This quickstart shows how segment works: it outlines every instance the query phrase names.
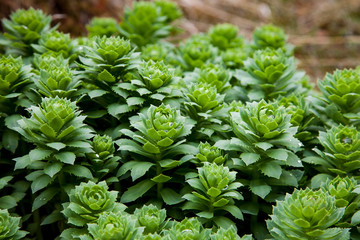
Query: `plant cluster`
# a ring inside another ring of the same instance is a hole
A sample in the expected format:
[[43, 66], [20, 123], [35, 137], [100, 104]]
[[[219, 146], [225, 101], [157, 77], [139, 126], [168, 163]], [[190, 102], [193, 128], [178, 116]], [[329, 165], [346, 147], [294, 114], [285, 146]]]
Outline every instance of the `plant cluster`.
[[251, 41], [238, 35], [238, 28], [230, 24], [218, 24], [177, 44], [166, 38], [181, 32], [176, 23], [183, 15], [174, 1], [135, 1], [132, 7], [127, 7], [120, 22], [110, 18], [93, 18], [87, 26], [88, 36], [73, 38], [51, 26], [51, 16], [33, 8], [18, 10], [2, 21], [4, 31], [0, 37], [0, 103], [0, 165], [0, 239], [161, 240], [233, 240], [270, 239], [281, 240], [360, 239], [360, 121], [360, 69], [337, 70], [318, 81], [319, 92], [313, 88], [305, 73], [298, 69], [293, 50], [283, 30], [273, 25], [265, 25], [255, 29]]

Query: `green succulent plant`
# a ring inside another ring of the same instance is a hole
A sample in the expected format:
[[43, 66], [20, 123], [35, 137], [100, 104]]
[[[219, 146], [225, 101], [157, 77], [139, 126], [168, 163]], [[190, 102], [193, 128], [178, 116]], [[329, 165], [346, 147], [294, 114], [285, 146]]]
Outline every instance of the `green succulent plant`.
[[126, 8], [124, 12], [124, 16], [121, 23], [119, 28], [120, 34], [130, 40], [134, 44], [140, 48], [150, 43], [155, 43], [161, 39], [166, 37], [170, 35], [174, 30], [170, 24], [174, 19], [179, 17], [180, 10], [172, 3], [168, 3], [163, 1], [149, 2], [141, 1], [134, 3], [132, 9]]
[[136, 220], [131, 218], [132, 217], [122, 212], [103, 212], [99, 217], [96, 223], [88, 223], [88, 229], [89, 235], [80, 237], [81, 240], [111, 240], [115, 239], [132, 240], [138, 239], [141, 235], [143, 229], [136, 226]]
[[132, 85], [131, 90], [137, 93], [130, 94], [133, 96], [140, 96], [138, 97], [129, 98], [129, 102], [132, 99], [143, 106], [143, 107], [147, 107], [151, 105], [159, 105], [163, 103], [167, 104], [171, 102], [173, 106], [179, 105], [178, 100], [182, 95], [181, 91], [175, 88], [174, 89], [174, 84], [178, 81], [178, 77], [176, 75], [175, 69], [161, 61], [155, 62], [151, 60], [149, 61], [140, 63], [138, 70], [133, 76], [130, 81]]
[[231, 225], [232, 221], [225, 216], [224, 213], [229, 213], [237, 219], [243, 220], [243, 215], [240, 209], [235, 204], [234, 200], [242, 200], [243, 196], [236, 190], [243, 185], [239, 182], [235, 182], [236, 178], [236, 172], [230, 172], [228, 167], [214, 163], [204, 163], [204, 166], [198, 168], [198, 176], [187, 180], [187, 182], [194, 190], [194, 191], [183, 196], [187, 201], [182, 208], [184, 210], [196, 210], [196, 215], [203, 219], [207, 223], [212, 222], [221, 227], [227, 228]]
[[267, 25], [264, 25], [255, 29], [252, 36], [254, 48], [259, 49], [264, 49], [268, 47], [276, 49], [280, 48], [284, 48], [286, 45], [287, 37], [283, 30], [283, 29], [280, 28], [271, 24]]
[[134, 214], [137, 218], [140, 226], [144, 227], [144, 234], [154, 233], [159, 232], [163, 228], [167, 221], [165, 221], [166, 217], [166, 210], [164, 209], [160, 209], [154, 205], [150, 204], [151, 205], [145, 205], [142, 207], [135, 210]]
[[360, 161], [358, 160], [360, 152], [360, 134], [356, 128], [352, 126], [344, 126], [340, 124], [339, 126], [333, 127], [325, 132], [321, 131], [320, 130], [318, 139], [323, 149], [315, 148], [312, 150], [318, 155], [305, 157], [303, 161], [316, 165], [313, 167], [321, 173], [313, 180], [321, 180], [325, 181], [328, 177], [340, 175], [341, 176], [358, 176], [357, 172], [360, 168]]
[[[27, 110], [32, 114], [29, 118], [23, 117], [17, 122], [18, 126], [14, 127], [13, 130], [21, 134], [25, 140], [35, 145], [35, 149], [29, 150], [28, 154], [14, 159], [15, 163], [15, 169], [28, 169], [32, 171], [25, 177], [31, 184], [31, 189], [33, 194], [41, 190], [41, 193], [37, 196], [33, 202], [32, 210], [34, 211], [42, 206], [46, 204], [56, 196], [64, 196], [65, 189], [71, 186], [71, 182], [65, 183], [65, 177], [71, 175], [83, 178], [92, 179], [93, 177], [90, 170], [75, 160], [90, 151], [90, 145], [87, 140], [92, 137], [92, 130], [87, 127], [82, 121], [86, 118], [80, 115], [78, 108], [75, 103], [63, 98], [56, 97], [54, 98], [43, 98], [40, 106], [33, 106]], [[61, 185], [60, 189], [57, 185]]]
[[50, 28], [51, 16], [46, 15], [40, 10], [30, 8], [28, 9], [20, 9], [10, 15], [10, 19], [3, 19], [2, 22], [5, 32], [3, 36], [9, 41], [9, 45], [7, 45], [7, 53], [10, 54], [21, 55], [27, 57], [33, 55], [33, 50], [30, 44], [37, 44], [42, 34], [48, 32]]
[[54, 56], [61, 55], [65, 58], [69, 58], [71, 59], [75, 58], [74, 52], [73, 49], [73, 45], [69, 34], [65, 34], [55, 30], [51, 30], [53, 31], [48, 31], [42, 34], [40, 39], [39, 40], [38, 44], [32, 44], [32, 47], [36, 50], [34, 51], [40, 54], [49, 53], [56, 55]]
[[139, 54], [134, 52], [135, 49], [132, 48], [129, 41], [119, 37], [104, 37], [96, 37], [91, 40], [91, 46], [84, 46], [84, 55], [79, 57], [81, 63], [80, 66], [85, 69], [83, 76], [84, 81], [88, 89], [88, 93], [89, 98], [87, 103], [91, 113], [87, 114], [94, 118], [99, 118], [108, 113], [112, 116], [118, 119], [122, 117], [123, 114], [135, 109], [139, 103], [132, 98], [127, 103], [126, 98], [129, 96], [128, 89], [130, 83], [125, 83], [121, 81], [125, 74], [137, 67], [136, 61]]
[[238, 37], [238, 27], [234, 25], [228, 23], [224, 23], [222, 24], [218, 24], [210, 28], [208, 32], [210, 39], [212, 45], [222, 50], [227, 50], [225, 49], [240, 47], [243, 45], [244, 41], [241, 37]]
[[175, 47], [173, 44], [166, 42], [160, 42], [152, 44], [148, 44], [142, 48], [141, 54], [141, 58], [147, 62], [151, 60], [155, 62], [162, 61], [166, 63], [171, 63], [171, 59], [169, 59], [169, 54], [173, 53], [174, 49], [175, 51]]
[[26, 197], [26, 193], [28, 190], [30, 186], [30, 184], [17, 176], [16, 175], [13, 171], [12, 172], [13, 166], [11, 166], [11, 173], [10, 171], [6, 172], [7, 167], [6, 166], [7, 158], [5, 161], [1, 161], [3, 173], [1, 178], [0, 179], [0, 209], [4, 209], [11, 210], [20, 205], [20, 201], [24, 199]]
[[120, 203], [116, 203], [118, 192], [116, 191], [109, 191], [106, 182], [104, 181], [97, 183], [97, 184], [91, 181], [86, 182], [88, 183], [83, 182], [70, 191], [69, 196], [69, 202], [63, 204], [63, 213], [69, 223], [79, 227], [82, 227], [89, 223], [96, 223], [102, 213], [115, 213], [125, 210], [126, 206]]
[[[195, 154], [196, 150], [194, 146], [185, 143], [184, 137], [190, 134], [194, 124], [192, 120], [181, 115], [180, 111], [167, 105], [162, 105], [158, 107], [150, 106], [146, 113], [139, 113], [139, 115], [131, 118], [131, 126], [137, 130], [136, 132], [126, 129], [120, 131], [130, 139], [122, 138], [116, 142], [120, 150], [129, 151], [132, 155], [133, 160], [127, 162], [120, 167], [117, 176], [119, 177], [129, 171], [131, 172], [131, 176], [133, 181], [143, 176], [150, 171], [151, 177], [141, 181], [128, 189], [122, 196], [122, 202], [127, 202], [134, 201], [148, 191], [155, 185], [157, 185], [157, 198], [164, 201], [168, 204], [172, 204], [177, 203], [182, 200], [180, 195], [171, 189], [167, 188], [163, 188], [163, 183], [168, 182], [173, 177], [163, 174], [163, 171], [169, 170], [179, 166], [183, 162], [177, 159], [179, 155]], [[166, 197], [172, 195], [171, 199]]]
[[191, 71], [196, 68], [200, 68], [204, 65], [214, 61], [214, 59], [217, 53], [216, 49], [211, 45], [209, 37], [202, 35], [195, 35], [181, 44], [179, 49], [182, 59], [180, 63], [181, 67], [186, 71]]
[[162, 240], [167, 239], [167, 236], [164, 237], [158, 234], [159, 233], [153, 233], [155, 234], [149, 233], [151, 234], [142, 235], [140, 238], [140, 240]]
[[250, 51], [247, 47], [237, 47], [235, 48], [231, 48], [221, 52], [221, 55], [222, 61], [227, 68], [234, 70], [243, 68], [244, 64], [244, 61], [249, 57]]
[[223, 164], [226, 161], [227, 155], [228, 154], [224, 155], [222, 151], [222, 150], [216, 147], [211, 145], [207, 142], [203, 143], [204, 142], [200, 142], [198, 149], [199, 152], [196, 156], [196, 163], [200, 164], [211, 163], [215, 163], [219, 165]]
[[180, 222], [176, 222], [170, 229], [165, 231], [165, 233], [169, 235], [168, 238], [170, 240], [202, 240], [209, 239], [210, 235], [210, 229], [204, 229], [202, 225], [198, 219], [196, 218], [186, 218]]
[[[106, 135], [96, 135], [93, 139], [91, 143], [92, 148], [93, 152], [89, 153], [86, 155], [89, 161], [89, 166], [94, 176], [94, 180], [98, 181], [103, 179], [106, 175], [110, 174], [118, 167], [120, 158], [119, 156], [114, 155], [115, 149], [113, 140], [110, 136]], [[118, 179], [115, 177], [110, 177], [105, 180], [108, 182], [118, 182]]]
[[[360, 222], [359, 216], [360, 214], [360, 186], [357, 182], [353, 177], [349, 178], [348, 176], [344, 177], [337, 176], [337, 177], [331, 180], [329, 178], [326, 182], [322, 183], [321, 188], [324, 192], [328, 192], [330, 195], [335, 197], [337, 207], [341, 208], [345, 207], [345, 211], [344, 215], [340, 221], [335, 226], [341, 227], [345, 227], [349, 228], [358, 226]], [[355, 235], [356, 231], [354, 231], [351, 235]]]
[[[360, 99], [360, 76], [359, 72], [353, 69], [346, 69], [342, 70], [335, 70], [333, 74], [327, 73], [325, 77], [322, 81], [318, 80], [318, 86], [323, 96], [320, 98], [321, 102], [315, 106], [320, 113], [326, 116], [328, 118], [323, 120], [325, 124], [332, 126], [340, 123], [344, 125], [352, 124], [357, 126], [359, 123]], [[328, 121], [327, 119], [331, 120], [333, 121]]]
[[95, 17], [90, 20], [90, 21], [86, 26], [87, 32], [88, 30], [88, 35], [89, 37], [100, 36], [105, 36], [110, 37], [119, 34], [118, 29], [118, 24], [116, 20], [117, 19], [105, 17]]
[[18, 230], [21, 228], [19, 227], [21, 218], [19, 217], [12, 217], [6, 209], [0, 209], [0, 239], [7, 240], [17, 240], [22, 239], [27, 235], [27, 231]]
[[248, 98], [251, 100], [259, 100], [263, 99], [268, 100], [274, 99], [280, 96], [284, 96], [295, 92], [298, 94], [305, 90], [300, 83], [304, 76], [304, 72], [296, 72], [295, 59], [286, 55], [284, 51], [280, 49], [276, 50], [276, 49], [267, 48], [255, 51], [252, 57], [244, 61], [244, 70], [236, 70], [235, 77], [240, 80], [241, 84], [248, 89]]
[[302, 190], [297, 190], [296, 188], [292, 194], [286, 194], [284, 201], [278, 201], [276, 205], [273, 209], [273, 214], [269, 216], [272, 218], [267, 221], [267, 227], [274, 239], [278, 240], [297, 239], [350, 239], [350, 234], [349, 229], [332, 227], [341, 219], [344, 214], [345, 208], [337, 208], [335, 198], [328, 193], [321, 190], [315, 191], [308, 189]]

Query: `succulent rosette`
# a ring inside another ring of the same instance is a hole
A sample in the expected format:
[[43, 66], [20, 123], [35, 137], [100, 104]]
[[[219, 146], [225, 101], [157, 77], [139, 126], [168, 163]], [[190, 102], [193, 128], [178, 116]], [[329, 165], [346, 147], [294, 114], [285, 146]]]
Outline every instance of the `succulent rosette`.
[[168, 237], [169, 240], [202, 240], [209, 239], [210, 233], [210, 229], [204, 229], [202, 225], [198, 219], [196, 218], [186, 218], [180, 222], [176, 222], [170, 229], [165, 231], [169, 236]]
[[118, 193], [117, 191], [109, 191], [106, 182], [104, 181], [97, 183], [97, 184], [91, 181], [87, 182], [88, 183], [83, 182], [70, 191], [69, 196], [69, 202], [63, 204], [63, 210], [62, 212], [67, 219], [68, 223], [81, 227], [85, 226], [88, 223], [95, 223], [98, 219], [102, 213], [109, 212], [117, 213], [123, 211], [126, 207], [122, 204], [116, 202]]
[[[131, 126], [137, 130], [136, 132], [126, 129], [120, 130], [123, 135], [131, 139], [123, 138], [116, 141], [120, 150], [129, 151], [133, 160], [127, 162], [120, 167], [117, 176], [119, 177], [130, 171], [133, 182], [148, 173], [147, 179], [141, 181], [127, 190], [122, 196], [122, 202], [129, 202], [135, 200], [151, 189], [154, 185], [158, 185], [157, 192], [157, 197], [166, 203], [171, 205], [183, 201], [180, 194], [169, 188], [163, 188], [163, 183], [170, 181], [173, 177], [163, 174], [163, 172], [179, 166], [182, 162], [178, 160], [180, 156], [196, 153], [196, 147], [190, 144], [186, 144], [184, 137], [189, 135], [194, 125], [194, 121], [181, 115], [180, 110], [163, 104], [158, 107], [151, 105], [146, 113], [139, 113], [139, 115], [131, 118]], [[172, 199], [166, 198], [167, 194], [172, 194]], [[137, 187], [146, 185], [146, 188], [141, 188], [140, 192]], [[149, 179], [151, 175], [155, 177]]]
[[182, 61], [183, 61], [181, 65], [184, 70], [189, 71], [193, 70], [196, 68], [200, 68], [204, 65], [207, 64], [215, 58], [217, 52], [215, 48], [210, 44], [210, 40], [207, 36], [201, 35], [195, 35], [180, 46], [180, 53], [182, 57]]
[[273, 25], [269, 24], [270, 25], [264, 25], [255, 29], [252, 36], [253, 40], [253, 44], [256, 49], [264, 49], [268, 47], [276, 49], [285, 47], [287, 39], [286, 35], [282, 29]]
[[224, 64], [228, 69], [234, 70], [243, 68], [244, 64], [244, 62], [249, 56], [250, 51], [246, 46], [244, 47], [238, 47], [229, 49], [225, 49], [227, 50], [221, 52], [221, 57]]
[[201, 141], [198, 147], [199, 152], [196, 156], [196, 162], [199, 163], [215, 163], [219, 165], [224, 163], [227, 157], [227, 153], [225, 156], [222, 151], [222, 150], [215, 146], [210, 145], [208, 142], [203, 143]]
[[89, 24], [85, 25], [88, 32], [88, 36], [90, 37], [99, 36], [105, 36], [110, 37], [119, 34], [117, 28], [118, 28], [118, 24], [116, 20], [112, 18], [102, 17], [95, 17], [90, 20]]
[[217, 232], [212, 234], [211, 233], [210, 239], [213, 240], [253, 240], [252, 236], [250, 235], [246, 235], [242, 237], [239, 236], [235, 227], [233, 226], [232, 226], [228, 228], [219, 228]]
[[284, 96], [295, 92], [300, 93], [306, 90], [300, 85], [305, 73], [303, 72], [296, 72], [295, 59], [286, 55], [284, 51], [280, 49], [276, 50], [277, 49], [266, 48], [254, 52], [253, 56], [244, 61], [244, 70], [237, 70], [234, 76], [239, 79], [242, 85], [248, 88], [248, 98], [251, 100], [270, 99], [274, 99], [280, 96]]
[[302, 190], [296, 190], [291, 194], [286, 194], [284, 201], [278, 201], [276, 205], [273, 209], [273, 213], [270, 220], [267, 220], [267, 227], [274, 239], [278, 240], [297, 239], [350, 239], [350, 233], [349, 229], [332, 227], [341, 219], [345, 212], [345, 208], [337, 208], [335, 198], [328, 193], [321, 190], [315, 191], [308, 189]]
[[[360, 110], [360, 76], [359, 72], [353, 69], [345, 69], [343, 70], [336, 70], [333, 74], [327, 73], [325, 77], [322, 81], [318, 81], [318, 86], [323, 95], [321, 98], [322, 104], [319, 104], [317, 107], [320, 113], [325, 115], [329, 119], [333, 119], [332, 125], [335, 125], [337, 123], [341, 123], [344, 125], [353, 124], [357, 125], [359, 123], [360, 115], [358, 114]], [[325, 118], [324, 123], [328, 124], [326, 120]]]
[[136, 226], [136, 220], [131, 218], [128, 214], [121, 212], [103, 212], [99, 217], [95, 223], [88, 223], [88, 231], [90, 236], [85, 236], [80, 240], [111, 240], [116, 239], [131, 240], [135, 240], [140, 238], [143, 229]]
[[320, 172], [325, 180], [329, 175], [352, 176], [352, 175], [356, 176], [357, 172], [360, 168], [360, 162], [359, 158], [360, 154], [360, 134], [356, 127], [350, 126], [344, 126], [340, 124], [339, 126], [333, 127], [326, 132], [320, 131], [318, 138], [323, 149], [313, 148], [317, 156], [309, 156], [303, 160], [311, 164], [315, 164], [315, 168]]
[[[321, 188], [324, 192], [328, 192], [330, 195], [335, 197], [337, 207], [341, 208], [345, 207], [345, 211], [344, 215], [340, 221], [335, 226], [342, 227], [346, 227], [350, 228], [356, 226], [360, 223], [359, 217], [360, 211], [360, 186], [357, 182], [354, 177], [349, 178], [348, 176], [344, 177], [337, 176], [337, 177], [331, 180], [327, 178], [326, 182], [322, 183]], [[352, 234], [353, 235], [355, 234], [355, 230]]]
[[230, 48], [241, 47], [243, 44], [244, 40], [240, 37], [238, 37], [238, 29], [239, 28], [234, 25], [227, 23], [223, 23], [225, 24], [219, 24], [214, 26], [209, 29], [208, 34], [209, 37], [212, 45], [222, 50], [225, 50]]
[[19, 224], [20, 226], [20, 217], [14, 217], [10, 216], [10, 215], [6, 209], [0, 209], [0, 239], [7, 240], [15, 240], [24, 239], [24, 238], [27, 234], [27, 232], [20, 230], [18, 229], [20, 229]]
[[[114, 155], [115, 149], [113, 140], [110, 136], [106, 135], [96, 135], [92, 140], [91, 145], [93, 152], [86, 154], [86, 155], [89, 160], [89, 166], [92, 170], [94, 177], [94, 179], [101, 180], [108, 174], [115, 170], [119, 164], [120, 157]], [[108, 182], [113, 182], [113, 181], [117, 182], [119, 180], [115, 177], [111, 177], [105, 180]]]
[[145, 228], [144, 230], [144, 234], [146, 234], [160, 232], [161, 228], [164, 227], [166, 216], [166, 210], [157, 208], [155, 205], [149, 204], [151, 205], [144, 205], [143, 207], [139, 208], [138, 208], [134, 211], [134, 215], [137, 217], [139, 225]]
[[7, 114], [13, 113], [15, 108], [14, 104], [17, 100], [21, 94], [30, 83], [30, 75], [31, 67], [28, 65], [24, 65], [21, 57], [14, 58], [11, 55], [7, 56], [3, 55], [0, 59], [0, 112]]
[[167, 236], [164, 236], [164, 237], [158, 234], [159, 233], [153, 233], [155, 234], [149, 233], [151, 234], [147, 234], [145, 235], [143, 234], [140, 238], [140, 240], [166, 240], [168, 239]]
[[302, 145], [300, 141], [294, 137], [297, 132], [297, 127], [293, 127], [290, 122], [291, 116], [283, 106], [280, 106], [276, 103], [269, 103], [263, 101], [247, 103], [245, 107], [239, 107], [237, 111], [230, 112], [231, 117], [230, 119], [233, 131], [235, 135], [231, 140], [221, 140], [214, 145], [225, 150], [232, 151], [240, 157], [233, 158], [234, 168], [238, 169], [247, 176], [244, 183], [249, 184], [251, 191], [256, 195], [264, 198], [270, 193], [272, 189], [271, 185], [278, 186], [297, 186], [297, 174], [291, 171], [287, 170], [287, 167], [302, 167], [302, 163], [295, 153]]
[[[197, 211], [197, 216], [203, 218], [205, 222], [213, 222], [217, 225], [225, 228], [229, 227], [228, 222], [232, 221], [224, 216], [224, 211], [230, 214], [237, 219], [243, 220], [243, 216], [241, 211], [235, 204], [234, 199], [238, 200], [242, 200], [243, 196], [236, 190], [243, 185], [239, 182], [235, 182], [236, 178], [236, 172], [230, 171], [228, 167], [214, 163], [205, 163], [203, 167], [198, 168], [198, 177], [188, 179], [187, 182], [194, 190], [194, 191], [183, 196], [187, 201], [183, 207], [182, 210], [193, 210]], [[227, 222], [223, 219], [227, 219]]]
[[55, 55], [55, 56], [60, 55], [61, 55], [65, 58], [73, 58], [75, 57], [73, 51], [73, 45], [69, 34], [65, 34], [55, 30], [52, 30], [47, 32], [43, 34], [39, 40], [38, 44], [32, 44], [32, 46], [38, 54], [51, 53]]
[[1, 20], [5, 30], [4, 36], [10, 43], [8, 47], [7, 52], [11, 54], [26, 56], [30, 56], [34, 53], [30, 44], [37, 44], [42, 34], [46, 32], [50, 29], [51, 16], [46, 15], [40, 10], [36, 10], [32, 8], [27, 9], [20, 9], [10, 15], [10, 20], [6, 19]]
[[170, 63], [171, 65], [171, 60], [168, 55], [174, 54], [175, 48], [176, 47], [172, 44], [167, 42], [158, 42], [160, 43], [148, 44], [142, 48], [141, 54], [140, 57], [146, 61], [150, 61], [151, 60], [155, 62], [162, 61], [166, 63]]
[[124, 17], [121, 23], [119, 28], [120, 34], [130, 40], [134, 44], [139, 47], [142, 47], [150, 43], [155, 43], [161, 39], [166, 37], [170, 35], [175, 29], [170, 25], [172, 21], [179, 17], [180, 10], [173, 4], [164, 2], [163, 1], [149, 2], [141, 1], [143, 2], [134, 2], [132, 9], [126, 8], [124, 12]]

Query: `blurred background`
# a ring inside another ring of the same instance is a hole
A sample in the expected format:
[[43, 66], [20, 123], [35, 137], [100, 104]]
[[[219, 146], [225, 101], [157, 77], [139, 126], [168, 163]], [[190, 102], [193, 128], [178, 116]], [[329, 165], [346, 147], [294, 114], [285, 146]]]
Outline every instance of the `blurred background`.
[[[295, 45], [295, 54], [299, 61], [299, 68], [304, 69], [310, 76], [312, 80], [323, 78], [325, 72], [331, 72], [337, 68], [350, 68], [360, 65], [360, 0], [171, 0], [178, 3], [184, 13], [184, 17], [178, 24], [185, 30], [173, 40], [180, 40], [192, 34], [205, 31], [214, 24], [228, 22], [238, 26], [240, 34], [249, 39], [254, 28], [264, 23], [272, 23], [282, 27], [289, 36], [289, 42]], [[31, 6], [35, 8], [40, 8], [45, 12], [53, 15], [53, 24], [61, 23], [59, 30], [68, 33], [73, 36], [86, 35], [86, 30], [85, 26], [93, 16], [102, 16], [113, 17], [121, 21], [121, 16], [126, 5], [131, 6], [133, 0], [0, 0], [0, 18], [7, 18], [11, 12], [19, 8], [27, 8]]]

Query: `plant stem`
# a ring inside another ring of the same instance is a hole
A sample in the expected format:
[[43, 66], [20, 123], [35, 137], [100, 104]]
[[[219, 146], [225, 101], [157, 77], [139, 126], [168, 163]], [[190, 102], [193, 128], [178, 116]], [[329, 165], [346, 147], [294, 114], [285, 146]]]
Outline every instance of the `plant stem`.
[[36, 239], [40, 240], [44, 240], [43, 239], [40, 223], [40, 216], [38, 208], [37, 210], [35, 210], [33, 214], [34, 220], [34, 221], [36, 224]]
[[[159, 163], [159, 162], [162, 158], [161, 154], [156, 154], [156, 176], [160, 175], [162, 173], [162, 169], [160, 164]], [[162, 199], [161, 195], [161, 191], [163, 187], [163, 183], [157, 183], [157, 199], [161, 201]]]

